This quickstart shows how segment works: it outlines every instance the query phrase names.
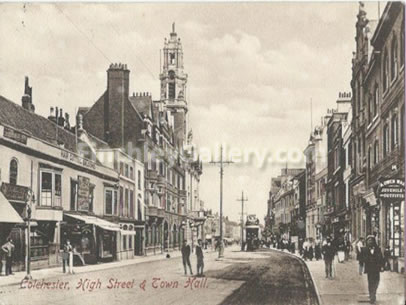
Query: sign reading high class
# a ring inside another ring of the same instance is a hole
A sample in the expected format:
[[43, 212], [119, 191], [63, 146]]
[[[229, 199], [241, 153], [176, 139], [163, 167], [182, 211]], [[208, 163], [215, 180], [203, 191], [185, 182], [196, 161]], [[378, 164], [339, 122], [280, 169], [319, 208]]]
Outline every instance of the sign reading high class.
[[403, 180], [399, 179], [388, 179], [381, 181], [377, 192], [378, 198], [382, 199], [403, 200], [405, 199], [405, 184]]
[[83, 211], [89, 211], [89, 207], [90, 199], [89, 201], [90, 191], [90, 179], [86, 177], [80, 176], [78, 176], [78, 202], [77, 206], [78, 210]]

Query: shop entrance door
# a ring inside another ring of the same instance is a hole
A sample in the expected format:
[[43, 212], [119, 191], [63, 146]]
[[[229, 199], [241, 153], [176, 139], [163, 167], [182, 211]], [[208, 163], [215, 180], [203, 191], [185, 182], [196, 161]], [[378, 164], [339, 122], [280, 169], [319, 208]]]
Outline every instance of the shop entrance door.
[[142, 255], [143, 255], [143, 229], [136, 229], [135, 242], [135, 255], [139, 256]]

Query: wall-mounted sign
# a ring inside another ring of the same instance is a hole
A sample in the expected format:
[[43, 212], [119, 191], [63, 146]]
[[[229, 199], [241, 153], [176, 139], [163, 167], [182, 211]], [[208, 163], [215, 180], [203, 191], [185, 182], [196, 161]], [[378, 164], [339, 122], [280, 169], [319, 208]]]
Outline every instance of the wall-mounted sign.
[[8, 183], [3, 182], [0, 190], [9, 201], [18, 201], [25, 202], [27, 198], [28, 191], [28, 187], [21, 186], [17, 185], [13, 185]]
[[61, 150], [61, 157], [64, 159], [77, 163], [81, 165], [89, 168], [96, 169], [96, 167], [95, 163], [91, 161], [79, 156], [75, 154], [65, 150]]
[[403, 180], [399, 179], [388, 179], [381, 181], [378, 187], [377, 193], [377, 197], [381, 199], [394, 200], [404, 200], [405, 198], [405, 184]]
[[4, 137], [8, 138], [26, 145], [27, 143], [27, 136], [24, 134], [20, 132], [14, 130], [7, 127], [4, 127], [4, 134], [3, 132]]
[[89, 211], [89, 205], [90, 183], [90, 179], [86, 177], [80, 176], [78, 176], [78, 210], [81, 211]]

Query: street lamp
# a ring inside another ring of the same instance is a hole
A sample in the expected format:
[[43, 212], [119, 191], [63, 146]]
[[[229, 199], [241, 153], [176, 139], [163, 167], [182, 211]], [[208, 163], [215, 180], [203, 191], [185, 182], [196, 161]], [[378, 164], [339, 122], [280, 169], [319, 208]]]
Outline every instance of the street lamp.
[[27, 210], [27, 239], [27, 267], [26, 269], [27, 273], [25, 277], [24, 276], [24, 280], [31, 280], [32, 278], [30, 271], [31, 253], [30, 254], [31, 248], [30, 240], [31, 238], [31, 212], [32, 212], [31, 208], [31, 204], [35, 201], [35, 197], [31, 189], [28, 189], [25, 202]]

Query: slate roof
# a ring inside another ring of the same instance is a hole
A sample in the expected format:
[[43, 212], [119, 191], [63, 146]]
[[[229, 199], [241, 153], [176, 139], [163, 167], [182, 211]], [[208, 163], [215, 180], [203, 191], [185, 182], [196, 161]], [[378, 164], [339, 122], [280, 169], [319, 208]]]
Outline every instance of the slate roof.
[[[76, 135], [44, 117], [29, 111], [0, 95], [0, 124], [8, 126], [12, 128], [26, 133], [34, 137], [55, 145], [64, 144], [64, 148], [68, 150], [76, 153]], [[90, 140], [95, 144], [97, 148], [104, 148], [108, 147], [107, 143], [88, 133], [87, 134]]]
[[22, 131], [46, 142], [56, 145], [59, 143], [63, 143], [65, 148], [73, 152], [76, 152], [76, 146], [75, 135], [69, 131], [68, 131], [46, 118], [27, 110], [2, 96], [0, 96], [0, 124], [7, 125], [15, 129]]

